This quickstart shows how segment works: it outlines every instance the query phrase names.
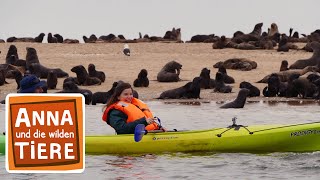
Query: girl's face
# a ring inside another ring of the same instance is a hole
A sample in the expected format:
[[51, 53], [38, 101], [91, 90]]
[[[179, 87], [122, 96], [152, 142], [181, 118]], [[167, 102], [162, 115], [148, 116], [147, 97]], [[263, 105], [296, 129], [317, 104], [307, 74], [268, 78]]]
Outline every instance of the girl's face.
[[118, 100], [123, 101], [130, 103], [132, 102], [133, 94], [132, 89], [130, 88], [123, 90], [121, 94], [120, 95], [119, 97], [118, 95]]

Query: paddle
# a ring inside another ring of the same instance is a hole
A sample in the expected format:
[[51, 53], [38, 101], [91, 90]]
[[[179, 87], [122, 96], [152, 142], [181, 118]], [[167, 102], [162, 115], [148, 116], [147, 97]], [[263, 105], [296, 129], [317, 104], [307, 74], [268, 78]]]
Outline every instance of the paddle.
[[141, 140], [143, 136], [143, 135], [147, 134], [148, 131], [145, 130], [145, 125], [141, 124], [139, 124], [135, 127], [134, 138], [135, 142], [137, 142], [141, 141]]

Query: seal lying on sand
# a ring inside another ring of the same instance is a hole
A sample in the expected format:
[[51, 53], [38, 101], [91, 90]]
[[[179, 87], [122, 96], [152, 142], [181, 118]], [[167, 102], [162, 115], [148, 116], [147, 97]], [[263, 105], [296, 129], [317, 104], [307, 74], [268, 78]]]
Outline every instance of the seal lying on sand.
[[[95, 92], [92, 97], [92, 105], [96, 105], [98, 103], [106, 104], [111, 96], [113, 95], [115, 88], [120, 84], [124, 82], [122, 81], [117, 81], [119, 82], [114, 82], [111, 89], [109, 91], [105, 92]], [[133, 97], [138, 98], [139, 96], [137, 91], [133, 90]]]
[[227, 69], [236, 69], [244, 71], [248, 71], [257, 68], [257, 63], [254, 61], [249, 60], [245, 58], [234, 58], [226, 60], [223, 62], [221, 61], [212, 66], [215, 68], [223, 67]]
[[[303, 69], [292, 69], [285, 71], [278, 72], [276, 73], [271, 73], [273, 74], [277, 74], [281, 82], [287, 82], [289, 78], [292, 74], [297, 74], [301, 76], [307, 73], [308, 72], [319, 72], [319, 68], [315, 66], [308, 66]], [[271, 74], [269, 74], [262, 79], [257, 82], [258, 83], [267, 83], [269, 78], [270, 78]]]
[[251, 84], [251, 83], [244, 81], [242, 82], [241, 82], [239, 87], [243, 89], [244, 88], [249, 90], [250, 91], [248, 95], [250, 97], [260, 96], [260, 90], [256, 87]]
[[79, 88], [74, 82], [69, 81], [69, 82], [64, 83], [63, 86], [63, 90], [56, 93], [81, 93], [85, 98], [85, 104], [88, 104], [89, 105], [92, 100], [92, 92], [89, 90]]
[[200, 98], [200, 87], [201, 77], [195, 77], [192, 82], [188, 82], [188, 83], [181, 87], [165, 91], [161, 93], [159, 98], [157, 99], [185, 99], [196, 98]]
[[238, 94], [237, 98], [233, 101], [223, 105], [224, 106], [219, 107], [222, 108], [243, 108], [246, 102], [246, 99], [250, 91], [248, 89], [244, 88], [245, 89], [241, 89]]
[[160, 82], [177, 82], [181, 79], [179, 77], [180, 71], [180, 70], [182, 67], [183, 66], [179, 63], [175, 61], [170, 61], [164, 66], [158, 74], [157, 76], [157, 80]]
[[59, 68], [48, 68], [38, 63], [33, 63], [29, 65], [29, 70], [31, 74], [35, 74], [38, 77], [43, 78], [47, 78], [49, 71], [54, 71], [56, 74], [58, 78], [67, 77], [68, 75], [69, 74], [65, 72]]

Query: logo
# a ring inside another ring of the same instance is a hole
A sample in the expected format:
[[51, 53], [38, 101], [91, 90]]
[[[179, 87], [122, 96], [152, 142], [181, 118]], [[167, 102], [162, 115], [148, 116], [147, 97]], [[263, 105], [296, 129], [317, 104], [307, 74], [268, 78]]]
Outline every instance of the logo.
[[84, 141], [85, 137], [84, 132], [84, 119], [85, 115], [84, 102], [84, 97], [80, 94], [9, 94], [6, 98], [6, 158], [6, 168], [8, 172], [13, 173], [27, 172], [28, 173], [55, 173], [82, 172], [85, 167], [85, 161], [84, 156], [85, 152], [84, 145]]

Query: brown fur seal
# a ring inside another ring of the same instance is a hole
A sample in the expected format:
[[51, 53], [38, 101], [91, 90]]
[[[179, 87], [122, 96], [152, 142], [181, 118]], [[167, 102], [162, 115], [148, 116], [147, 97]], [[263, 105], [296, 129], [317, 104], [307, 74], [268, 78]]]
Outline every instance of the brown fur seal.
[[222, 65], [222, 67], [219, 67], [218, 72], [221, 72], [223, 75], [223, 79], [224, 83], [231, 84], [235, 83], [235, 82], [234, 78], [228, 75], [226, 69], [226, 67], [225, 69]]
[[58, 78], [67, 77], [68, 75], [69, 74], [65, 72], [59, 68], [49, 68], [42, 65], [38, 63], [33, 63], [29, 66], [29, 70], [31, 74], [35, 74], [38, 77], [43, 78], [47, 78], [49, 71], [51, 71], [51, 70], [55, 72]]
[[256, 87], [251, 84], [251, 83], [244, 81], [242, 82], [241, 82], [239, 87], [242, 88], [248, 89], [250, 91], [248, 95], [250, 97], [260, 96], [260, 90]]
[[300, 78], [293, 80], [293, 82], [292, 83], [294, 88], [302, 98], [315, 98], [313, 97], [317, 96], [318, 90], [317, 86], [311, 82], [306, 78], [301, 78], [300, 76]]
[[94, 77], [90, 77], [88, 73], [84, 67], [83, 65], [79, 65], [74, 67], [70, 70], [75, 73], [76, 73], [78, 82], [79, 82], [79, 85], [89, 86], [92, 85], [99, 85], [101, 84], [101, 80], [98, 78]]
[[285, 71], [289, 70], [288, 65], [288, 61], [287, 60], [283, 60], [281, 63], [280, 70], [278, 71], [282, 72], [280, 71]]
[[53, 34], [49, 33], [48, 32], [47, 41], [49, 43], [58, 43], [57, 38], [51, 35]]
[[201, 70], [200, 77], [202, 78], [201, 80], [200, 87], [204, 89], [211, 89], [215, 87], [215, 80], [210, 78], [210, 72], [212, 71], [208, 70], [210, 69], [204, 68]]
[[319, 68], [315, 66], [308, 66], [303, 69], [293, 69], [270, 74], [264, 77], [264, 78], [257, 82], [258, 83], [267, 83], [268, 81], [268, 80], [272, 74], [276, 74], [279, 78], [281, 82], [287, 82], [289, 78], [292, 74], [299, 74], [297, 75], [301, 76], [307, 73], [308, 72], [318, 72], [319, 70]]
[[157, 76], [157, 80], [160, 82], [176, 82], [180, 80], [179, 76], [180, 72], [180, 70], [182, 67], [183, 66], [179, 63], [175, 61], [170, 61], [164, 66], [158, 74]]
[[43, 40], [45, 35], [44, 33], [40, 33], [37, 37], [35, 37], [34, 41], [38, 43], [42, 43]]
[[307, 66], [315, 66], [320, 65], [320, 43], [315, 41], [313, 42], [311, 42], [310, 45], [312, 47], [313, 51], [313, 56], [308, 59], [304, 59], [298, 60], [289, 67], [289, 69], [302, 69], [306, 67]]
[[187, 99], [196, 98], [200, 98], [200, 89], [201, 77], [195, 77], [192, 82], [188, 82], [188, 83], [181, 87], [165, 91], [161, 93], [159, 98], [157, 99]]
[[[14, 65], [19, 58], [17, 51], [17, 49], [15, 45], [10, 45], [10, 46], [7, 53], [6, 58], [6, 64], [10, 64]], [[12, 56], [13, 54], [13, 58]]]
[[60, 34], [54, 34], [55, 39], [56, 38], [58, 43], [63, 43], [64, 39], [63, 38]]
[[279, 33], [278, 27], [276, 23], [272, 23], [271, 26], [270, 30], [268, 34], [269, 38], [270, 37], [276, 34], [277, 33]]
[[138, 78], [134, 80], [133, 84], [135, 88], [136, 87], [148, 87], [149, 85], [149, 81], [148, 76], [147, 78], [148, 73], [146, 69], [143, 69], [139, 72], [138, 77]]
[[215, 85], [214, 92], [226, 93], [230, 93], [232, 91], [232, 87], [230, 86], [226, 86], [224, 82], [224, 77], [222, 73], [221, 72], [217, 72], [216, 75], [216, 80], [215, 78], [216, 83]]
[[226, 48], [228, 43], [229, 43], [225, 36], [220, 36], [222, 37], [217, 40], [219, 41], [214, 42], [214, 44], [212, 46], [213, 49], [222, 49]]
[[78, 44], [79, 42], [79, 40], [75, 39], [66, 39], [62, 42], [65, 44]]
[[55, 71], [51, 70], [48, 72], [47, 81], [48, 90], [49, 89], [56, 89], [56, 86], [58, 82], [57, 73]]
[[232, 41], [238, 43], [253, 41], [258, 41], [260, 36], [261, 36], [263, 23], [260, 23], [256, 24], [252, 32], [248, 34], [238, 34], [236, 37], [232, 38]]
[[92, 97], [92, 105], [96, 105], [98, 103], [106, 104], [111, 96], [113, 95], [115, 89], [118, 84], [118, 82], [114, 82], [111, 89], [109, 91], [105, 92], [95, 92]]
[[90, 77], [96, 77], [100, 79], [102, 81], [100, 82], [105, 82], [105, 77], [106, 79], [105, 73], [102, 71], [97, 71], [94, 64], [89, 64], [88, 67], [88, 72]]
[[18, 70], [11, 70], [7, 72], [7, 75], [14, 77], [15, 80], [17, 85], [17, 89], [20, 89], [20, 81], [21, 81], [23, 77], [21, 72]]
[[0, 86], [4, 85], [6, 81], [5, 80], [5, 70], [4, 69], [0, 69]]
[[84, 96], [85, 100], [85, 104], [89, 105], [91, 103], [92, 99], [92, 92], [90, 90], [84, 89], [79, 88], [74, 82], [69, 81], [69, 82], [64, 83], [63, 86], [63, 90], [56, 93], [80, 93]]
[[227, 69], [238, 69], [244, 71], [248, 71], [257, 68], [257, 63], [254, 61], [249, 60], [245, 58], [231, 58], [233, 59], [229, 59], [223, 62], [221, 61], [212, 66], [215, 68], [218, 68], [222, 66], [223, 67]]
[[26, 68], [29, 69], [29, 66], [33, 63], [39, 63], [40, 65], [40, 61], [39, 61], [36, 49], [29, 47], [27, 47], [26, 50], [27, 50], [26, 59]]
[[248, 89], [244, 88], [245, 89], [241, 89], [238, 94], [237, 98], [233, 101], [223, 105], [224, 106], [219, 107], [222, 108], [243, 108], [246, 102], [246, 99], [250, 91]]

